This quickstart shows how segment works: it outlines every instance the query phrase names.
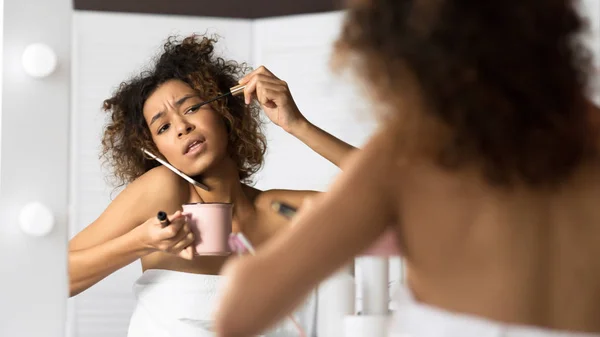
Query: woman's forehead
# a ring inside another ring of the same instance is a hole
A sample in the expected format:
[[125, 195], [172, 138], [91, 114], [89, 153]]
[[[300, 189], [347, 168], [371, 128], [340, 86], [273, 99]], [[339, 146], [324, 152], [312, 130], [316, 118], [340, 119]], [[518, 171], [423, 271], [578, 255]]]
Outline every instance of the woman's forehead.
[[175, 106], [178, 101], [185, 97], [193, 96], [197, 96], [198, 93], [186, 83], [180, 80], [169, 80], [156, 88], [149, 96], [144, 103], [144, 111], [158, 107]]

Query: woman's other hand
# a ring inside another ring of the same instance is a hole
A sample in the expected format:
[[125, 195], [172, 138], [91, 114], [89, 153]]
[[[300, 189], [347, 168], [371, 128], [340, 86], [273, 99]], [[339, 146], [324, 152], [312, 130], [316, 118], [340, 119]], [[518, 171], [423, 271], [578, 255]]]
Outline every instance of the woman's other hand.
[[153, 217], [134, 229], [143, 245], [151, 252], [160, 251], [177, 255], [188, 260], [192, 260], [194, 255], [193, 247], [194, 235], [186, 221], [186, 217], [179, 211], [178, 211], [168, 217], [170, 224], [164, 227], [157, 217]]

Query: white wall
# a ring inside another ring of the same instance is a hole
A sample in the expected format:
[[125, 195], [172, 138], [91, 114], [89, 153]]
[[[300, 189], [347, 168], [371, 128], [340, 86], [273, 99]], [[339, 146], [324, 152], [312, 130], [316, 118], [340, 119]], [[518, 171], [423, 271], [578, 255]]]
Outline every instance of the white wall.
[[589, 11], [588, 9], [592, 31], [592, 36], [591, 40], [592, 48], [594, 54], [595, 66], [596, 72], [594, 76], [595, 81], [596, 101], [597, 104], [600, 105], [600, 0], [586, 0]]
[[[263, 64], [287, 82], [299, 108], [310, 121], [338, 137], [356, 146], [363, 144], [375, 127], [365, 101], [351, 83], [344, 83], [341, 78], [331, 72], [329, 65], [333, 44], [339, 34], [343, 14], [339, 12], [257, 20], [254, 24], [253, 62], [257, 65]], [[339, 173], [339, 169], [321, 157], [299, 141], [286, 133], [274, 124], [267, 124], [266, 131], [268, 142], [268, 149], [264, 168], [257, 176], [257, 187], [263, 189], [280, 188], [325, 190], [335, 175]]]
[[[0, 336], [44, 336], [53, 337], [64, 336], [65, 306], [67, 294], [67, 273], [66, 266], [68, 166], [69, 95], [70, 83], [70, 41], [72, 0], [3, 0], [1, 113], [2, 121], [0, 132], [2, 157], [0, 173], [0, 265], [2, 269], [0, 286]], [[17, 224], [17, 214], [27, 202], [38, 200], [49, 206], [56, 215], [56, 227], [49, 236], [38, 238], [30, 237], [21, 232]], [[21, 65], [21, 56], [27, 44], [42, 42], [52, 47], [58, 56], [59, 67], [55, 73], [44, 79], [33, 79], [25, 74]]]
[[[136, 74], [159, 52], [163, 41], [171, 34], [210, 33], [218, 33], [222, 38], [217, 51], [239, 61], [250, 61], [251, 25], [250, 21], [222, 19], [167, 16], [100, 13], [76, 11], [74, 15], [73, 54], [74, 65], [73, 84], [71, 186], [70, 194], [72, 213], [71, 223], [72, 235], [85, 227], [96, 219], [110, 202], [112, 186], [107, 185], [104, 178], [107, 172], [102, 172], [98, 158], [104, 115], [100, 109], [103, 102], [121, 82]], [[140, 263], [136, 262], [112, 275], [70, 301], [70, 319], [74, 324], [71, 333], [76, 336], [97, 337], [124, 336], [134, 302], [132, 296], [131, 287], [135, 279], [141, 275]]]
[[588, 19], [589, 27], [589, 31], [582, 37], [594, 55], [594, 63], [596, 71], [592, 78], [593, 81], [594, 91], [592, 95], [598, 105], [600, 105], [600, 26], [600, 0], [580, 0], [581, 13]]

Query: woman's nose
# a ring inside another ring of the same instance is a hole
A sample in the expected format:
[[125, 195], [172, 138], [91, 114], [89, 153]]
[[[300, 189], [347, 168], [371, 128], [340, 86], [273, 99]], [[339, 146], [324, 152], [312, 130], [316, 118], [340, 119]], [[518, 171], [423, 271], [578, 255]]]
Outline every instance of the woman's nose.
[[191, 124], [184, 121], [183, 121], [177, 126], [178, 137], [180, 137], [188, 134], [194, 130], [194, 126]]

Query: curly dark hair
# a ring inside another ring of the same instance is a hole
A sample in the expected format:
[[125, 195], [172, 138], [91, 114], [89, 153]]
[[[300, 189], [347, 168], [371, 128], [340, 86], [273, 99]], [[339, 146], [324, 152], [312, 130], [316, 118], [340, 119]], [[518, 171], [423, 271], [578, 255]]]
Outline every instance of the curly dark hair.
[[336, 44], [335, 66], [346, 65], [358, 60], [357, 73], [388, 107], [396, 110], [383, 116], [395, 118], [410, 113], [398, 110], [398, 92], [408, 91], [406, 79], [412, 79], [411, 85], [417, 83], [419, 99], [425, 104], [420, 120], [432, 120], [448, 132], [437, 134], [421, 132], [418, 137], [424, 142], [433, 137], [438, 144], [432, 154], [436, 162], [446, 169], [454, 169], [472, 164], [479, 168], [487, 181], [495, 186], [510, 186], [517, 182], [535, 188], [556, 186], [569, 177], [578, 166], [597, 156], [597, 130], [590, 122], [590, 106], [586, 96], [589, 92], [589, 77], [592, 72], [590, 52], [584, 47], [578, 36], [585, 26], [570, 0], [373, 0], [357, 1], [348, 12], [341, 36]]
[[[128, 81], [121, 84], [112, 97], [104, 101], [104, 110], [108, 112], [110, 119], [105, 127], [102, 143], [101, 158], [112, 167], [117, 186], [125, 185], [160, 164], [145, 157], [139, 149], [143, 147], [158, 153], [143, 115], [142, 109], [146, 100], [161, 84], [173, 79], [182, 80], [199, 93], [200, 97], [210, 98], [227, 91], [238, 83], [238, 79], [251, 69], [246, 64], [225, 60], [214, 55], [214, 45], [217, 41], [216, 37], [193, 35], [180, 40], [176, 37], [170, 37], [164, 45], [164, 49], [149, 71], [144, 71], [139, 75]], [[261, 129], [260, 109], [256, 104], [245, 105], [243, 98], [231, 97], [211, 103], [212, 108], [224, 118], [229, 135], [228, 152], [238, 167], [240, 181], [250, 182], [250, 177], [260, 169], [266, 149], [266, 141]]]

